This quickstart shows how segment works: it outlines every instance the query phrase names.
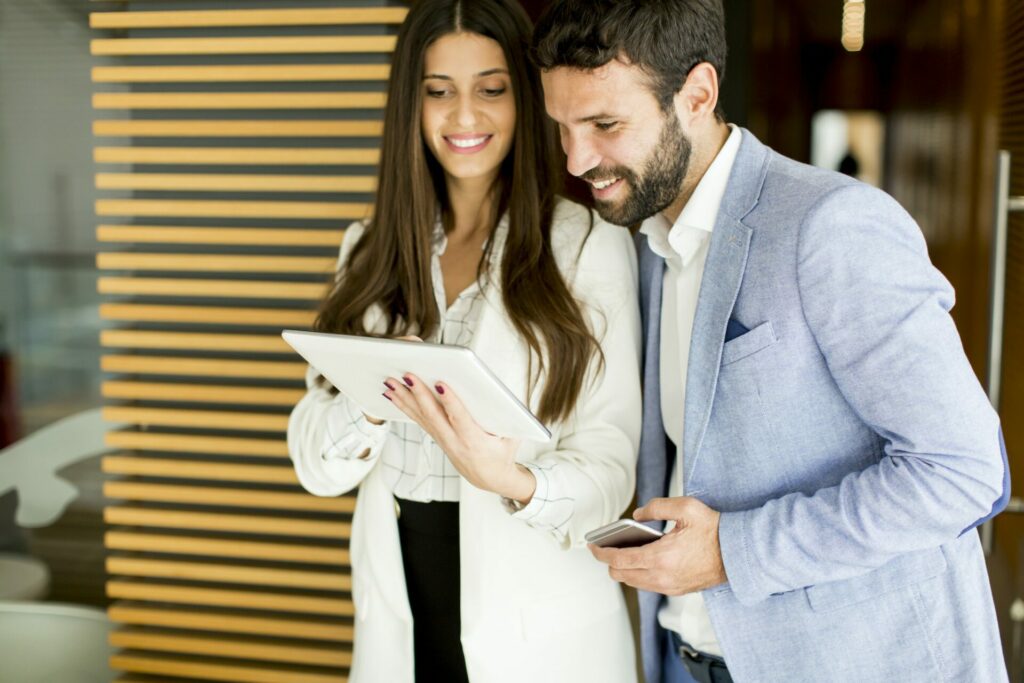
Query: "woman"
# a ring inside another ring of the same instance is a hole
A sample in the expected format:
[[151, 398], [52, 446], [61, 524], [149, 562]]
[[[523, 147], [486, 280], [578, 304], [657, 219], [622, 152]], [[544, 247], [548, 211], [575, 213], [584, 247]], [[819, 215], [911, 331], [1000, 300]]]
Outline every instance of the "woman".
[[584, 533], [618, 518], [632, 498], [640, 422], [635, 256], [627, 231], [596, 220], [588, 210], [555, 196], [554, 138], [543, 110], [539, 75], [526, 59], [530, 22], [515, 0], [418, 0], [399, 32], [388, 95], [377, 197], [372, 220], [349, 227], [342, 244], [336, 286], [323, 305], [314, 327], [326, 332], [397, 337], [414, 335], [432, 342], [469, 346], [553, 432], [550, 443], [521, 443], [484, 433], [444, 383], [427, 387], [415, 376], [382, 378], [381, 390], [415, 421], [386, 423], [367, 415], [309, 370], [308, 392], [291, 414], [288, 447], [302, 485], [316, 495], [335, 496], [359, 487], [351, 540], [356, 641], [349, 681], [355, 683], [449, 681], [634, 681], [634, 644], [621, 592], [585, 548]]

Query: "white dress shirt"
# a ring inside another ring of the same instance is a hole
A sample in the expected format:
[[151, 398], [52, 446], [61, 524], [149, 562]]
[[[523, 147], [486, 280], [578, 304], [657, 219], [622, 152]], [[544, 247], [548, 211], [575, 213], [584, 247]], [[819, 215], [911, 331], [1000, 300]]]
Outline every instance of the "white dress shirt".
[[[741, 131], [730, 124], [732, 131], [673, 225], [660, 213], [644, 221], [640, 231], [647, 236], [650, 248], [667, 261], [663, 283], [661, 318], [660, 358], [661, 411], [666, 433], [676, 447], [676, 456], [670, 481], [669, 496], [684, 496], [682, 474], [685, 392], [691, 335], [703, 273], [712, 232], [741, 140]], [[722, 652], [710, 621], [700, 592], [681, 596], [670, 596], [657, 616], [663, 628], [675, 631], [694, 649], [706, 653], [721, 656]]]
[[[376, 425], [368, 421], [356, 403], [340, 395], [328, 415], [322, 453], [323, 458], [351, 458], [367, 452], [367, 458], [376, 458], [380, 453], [384, 477], [398, 498], [423, 502], [459, 502], [459, 474], [448, 458], [427, 432], [414, 423], [394, 422]], [[473, 281], [448, 307], [440, 261], [447, 248], [447, 237], [440, 222], [436, 226], [432, 245], [431, 276], [440, 323], [437, 329], [423, 341], [468, 347], [473, 337], [482, 306], [484, 288], [491, 273], [498, 271], [508, 228], [507, 216], [496, 227], [490, 239], [494, 241], [484, 278]], [[403, 444], [401, 451], [385, 451], [381, 447], [389, 434]]]
[[[421, 502], [459, 502], [460, 475], [447, 456], [430, 435], [414, 423], [390, 421], [377, 425], [369, 422], [356, 403], [338, 393], [328, 411], [320, 457], [326, 462], [338, 459], [353, 459], [363, 454], [367, 462], [381, 461], [383, 478], [396, 497]], [[492, 274], [499, 272], [508, 230], [507, 213], [499, 222], [490, 238], [493, 242], [487, 272], [463, 291], [451, 305], [447, 306], [440, 257], [447, 248], [447, 238], [439, 222], [435, 231], [431, 263], [432, 281], [440, 319], [439, 328], [424, 341], [468, 347], [473, 339], [483, 306], [484, 294]], [[549, 531], [563, 539], [575, 512], [575, 497], [560, 485], [559, 463], [526, 463], [536, 480], [536, 488], [529, 504], [524, 506], [508, 499], [504, 501], [509, 513], [533, 527]], [[389, 437], [401, 442], [401, 449], [387, 449], [383, 446]]]

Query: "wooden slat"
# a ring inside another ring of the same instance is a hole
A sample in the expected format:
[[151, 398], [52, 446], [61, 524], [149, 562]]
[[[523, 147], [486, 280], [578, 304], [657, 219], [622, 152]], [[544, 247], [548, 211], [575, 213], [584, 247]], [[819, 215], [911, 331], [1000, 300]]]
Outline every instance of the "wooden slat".
[[272, 282], [236, 280], [177, 279], [120, 277], [108, 277], [97, 278], [97, 289], [101, 294], [152, 295], [233, 298], [284, 299], [320, 301], [329, 289], [327, 284], [287, 282]]
[[113, 531], [108, 531], [104, 537], [105, 547], [114, 550], [144, 552], [153, 552], [285, 562], [295, 562], [308, 564], [347, 565], [349, 561], [349, 553], [347, 549], [328, 548], [319, 546], [209, 538]]
[[353, 634], [353, 627], [324, 620], [308, 620], [277, 617], [240, 616], [230, 612], [185, 610], [145, 607], [115, 603], [108, 611], [111, 620], [117, 623], [156, 626], [166, 626], [180, 628], [269, 635], [341, 642], [350, 642]]
[[161, 174], [139, 173], [97, 173], [95, 177], [95, 188], [100, 189], [127, 190], [208, 191], [266, 192], [322, 192], [327, 193], [350, 192], [373, 192], [376, 188], [376, 178], [371, 176], [326, 176], [304, 175], [236, 174]]
[[[156, 400], [182, 402], [236, 403], [254, 405], [279, 406], [294, 406], [305, 394], [305, 389], [283, 389], [245, 386], [222, 386], [169, 383], [150, 383], [123, 381], [108, 381], [101, 384], [101, 394], [107, 398], [134, 400]], [[187, 366], [188, 359], [172, 359], [186, 361], [178, 367], [181, 374], [197, 374], [196, 368]], [[216, 362], [212, 362], [208, 374], [228, 375], [228, 370], [216, 367]], [[119, 365], [110, 362], [113, 357], [102, 358], [103, 369], [108, 370]], [[139, 364], [134, 371], [148, 372], [148, 366]], [[173, 369], [165, 369], [168, 374], [180, 374]], [[116, 357], [142, 360], [147, 357]], [[305, 368], [300, 366], [298, 375], [304, 374]], [[249, 374], [232, 376], [254, 376]]]
[[148, 270], [205, 272], [302, 273], [327, 274], [334, 270], [337, 262], [336, 258], [328, 257], [235, 255], [223, 254], [172, 254], [125, 252], [101, 252], [96, 255], [96, 267], [101, 270]]
[[189, 349], [248, 352], [293, 353], [290, 347], [278, 335], [239, 335], [159, 332], [124, 330], [100, 330], [100, 344], [106, 347], [176, 349]]
[[341, 243], [344, 232], [340, 230], [326, 230], [246, 228], [169, 226], [130, 225], [98, 225], [96, 238], [101, 242], [177, 244], [205, 244], [261, 246], [311, 246], [338, 247]]
[[134, 146], [130, 147], [94, 147], [94, 161], [98, 163], [216, 165], [376, 165], [379, 161], [379, 151], [375, 149], [345, 148], [303, 148], [281, 147], [248, 148], [242, 147], [149, 147]]
[[369, 213], [369, 205], [361, 203], [315, 202], [235, 201], [189, 200], [97, 199], [95, 203], [95, 212], [101, 216], [157, 216], [180, 217], [239, 218], [265, 218], [334, 220], [363, 218]]
[[121, 630], [111, 633], [109, 641], [112, 646], [122, 648], [246, 659], [318, 666], [343, 667], [351, 665], [352, 653], [334, 646], [283, 644], [279, 641], [249, 638], [202, 637], [182, 635], [171, 632], [155, 632], [147, 630]]
[[90, 40], [90, 53], [97, 56], [164, 55], [289, 54], [358, 53], [391, 53], [396, 43], [396, 36], [274, 36], [270, 37], [227, 37], [96, 39]]
[[375, 137], [383, 133], [383, 125], [381, 121], [332, 120], [94, 120], [92, 133], [97, 136], [164, 137]]
[[[102, 460], [102, 471], [109, 474], [213, 480], [220, 481], [284, 484], [299, 484], [294, 469], [290, 466], [268, 466], [180, 460], [145, 458], [126, 456], [105, 456]], [[116, 409], [104, 408], [104, 416], [110, 411]]]
[[[342, 592], [351, 590], [351, 575], [336, 571], [317, 571], [222, 564], [206, 562], [187, 562], [174, 560], [127, 557], [115, 554], [107, 557], [105, 565], [108, 574], [113, 575], [236, 584]], [[317, 612], [311, 603], [298, 600], [294, 612]], [[342, 612], [326, 612], [331, 616], [345, 616]]]
[[150, 28], [285, 26], [357, 25], [372, 24], [401, 24], [409, 10], [402, 7], [370, 8], [319, 8], [297, 9], [238, 9], [228, 10], [97, 12], [90, 13], [89, 24], [91, 28], [100, 29]]
[[186, 658], [177, 658], [146, 656], [133, 653], [131, 654], [115, 654], [110, 659], [110, 668], [139, 673], [166, 675], [207, 680], [243, 683], [347, 683], [347, 677], [337, 673], [313, 673], [296, 671], [289, 668], [273, 667], [266, 665], [253, 665], [249, 666], [220, 664], [216, 664], [206, 661], [193, 661]]
[[285, 441], [278, 439], [257, 439], [230, 437], [196, 436], [191, 435], [150, 432], [110, 431], [105, 436], [105, 442], [108, 446], [127, 449], [248, 456], [278, 458], [288, 457], [288, 449]]
[[171, 66], [110, 66], [92, 67], [92, 81], [100, 83], [167, 82], [300, 82], [339, 81], [386, 81], [390, 74], [390, 66], [385, 64], [375, 65], [339, 64], [320, 65], [233, 65]]
[[103, 490], [106, 498], [165, 503], [178, 503], [302, 511], [353, 513], [356, 499], [349, 497], [320, 497], [305, 493], [241, 489], [156, 484], [143, 482], [109, 481], [104, 483]]
[[241, 93], [233, 92], [184, 92], [164, 93], [131, 92], [127, 93], [94, 93], [92, 99], [93, 109], [161, 109], [168, 110], [191, 109], [199, 110], [302, 109], [382, 109], [385, 104], [385, 94], [372, 92], [306, 92], [302, 93], [284, 92]]
[[[104, 355], [101, 359], [101, 369], [106, 372], [170, 375], [259, 378], [276, 379], [302, 379], [306, 373], [306, 364], [301, 362], [247, 361], [225, 359], [180, 358], [175, 357]], [[169, 400], [226, 402], [247, 402], [236, 397], [240, 388], [260, 395], [248, 403], [278, 405], [288, 405], [301, 398], [302, 390], [262, 388], [252, 387], [218, 387], [203, 385], [165, 384], [149, 384], [129, 382], [106, 382], [103, 386], [106, 397], [136, 399], [165, 397]], [[228, 392], [223, 398], [217, 395], [222, 390]], [[147, 391], [160, 392], [146, 395]]]
[[217, 607], [317, 614], [329, 616], [354, 616], [354, 606], [351, 600], [317, 596], [310, 596], [262, 591], [249, 591], [216, 589], [125, 580], [111, 580], [106, 585], [107, 596], [114, 599], [175, 603]]
[[177, 426], [216, 429], [224, 429], [258, 431], [287, 431], [288, 416], [230, 411], [185, 410], [143, 407], [115, 406], [107, 406], [102, 409], [103, 419], [109, 422], [146, 426]]
[[138, 304], [100, 304], [100, 318], [104, 320], [196, 323], [227, 324], [280, 327], [311, 327], [316, 316], [316, 311], [310, 311], [290, 309], [187, 306], [165, 306]]
[[[261, 515], [238, 515], [123, 506], [112, 506], [104, 509], [104, 519], [106, 523], [128, 526], [141, 526], [183, 529], [197, 529], [230, 532], [337, 539], [347, 537], [352, 529], [349, 522], [313, 519], [299, 519], [292, 517], [273, 517]], [[103, 459], [104, 472], [109, 472], [111, 456]], [[121, 458], [119, 466], [129, 458]]]

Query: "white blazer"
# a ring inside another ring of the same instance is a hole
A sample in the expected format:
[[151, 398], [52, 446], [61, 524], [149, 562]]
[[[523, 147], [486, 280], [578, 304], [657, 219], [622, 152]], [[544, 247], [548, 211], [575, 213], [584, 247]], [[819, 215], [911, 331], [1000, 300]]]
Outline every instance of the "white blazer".
[[[461, 480], [459, 516], [461, 587], [461, 616], [461, 638], [470, 680], [474, 683], [529, 682], [628, 683], [637, 680], [632, 633], [621, 589], [585, 548], [584, 533], [618, 518], [633, 499], [641, 416], [639, 373], [640, 337], [635, 250], [627, 230], [606, 223], [576, 203], [559, 200], [550, 232], [555, 258], [575, 297], [579, 300], [605, 355], [602, 374], [589, 374], [571, 419], [551, 426], [551, 443], [523, 442], [516, 459], [523, 463], [559, 462], [576, 504], [565, 541], [511, 516], [500, 497]], [[293, 410], [288, 427], [288, 447], [301, 484], [317, 496], [337, 496], [359, 487], [350, 545], [356, 618], [351, 683], [414, 683], [412, 618], [407, 597], [393, 498], [375, 461], [333, 459], [329, 466], [320, 458], [327, 409], [335, 398], [312, 382], [317, 373], [312, 368], [307, 376], [308, 393]], [[527, 397], [528, 347], [518, 336], [501, 302], [500, 282], [489, 287], [471, 348], [523, 402], [536, 410], [545, 377]], [[339, 263], [343, 265], [364, 229], [358, 222], [345, 232]], [[380, 321], [380, 311], [370, 311], [367, 320]], [[399, 448], [390, 435], [383, 448]]]

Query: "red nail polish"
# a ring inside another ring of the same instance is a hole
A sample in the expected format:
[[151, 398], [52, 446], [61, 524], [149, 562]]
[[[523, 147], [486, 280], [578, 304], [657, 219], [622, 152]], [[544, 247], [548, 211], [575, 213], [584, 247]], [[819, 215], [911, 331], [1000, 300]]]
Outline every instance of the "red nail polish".
[[412, 387], [414, 383], [413, 383], [412, 379], [408, 378], [409, 377], [404, 377], [403, 380], [407, 386]]
[[439, 384], [434, 386], [438, 394], [442, 394], [442, 396], [445, 392], [444, 387]]
[[385, 393], [381, 395], [388, 399], [386, 400], [392, 401], [394, 400]]
[[394, 386], [389, 383], [388, 381], [384, 381], [384, 385], [390, 390], [394, 390]]

